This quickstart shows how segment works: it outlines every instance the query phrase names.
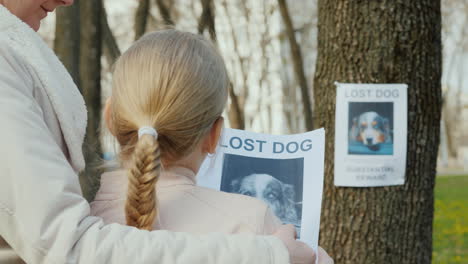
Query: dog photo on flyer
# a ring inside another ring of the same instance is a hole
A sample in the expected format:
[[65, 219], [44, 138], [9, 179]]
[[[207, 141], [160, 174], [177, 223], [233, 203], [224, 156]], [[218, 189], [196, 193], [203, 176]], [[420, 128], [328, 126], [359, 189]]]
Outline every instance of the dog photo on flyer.
[[222, 173], [221, 186], [221, 191], [237, 193], [254, 197], [263, 201], [267, 204], [276, 216], [280, 219], [283, 224], [291, 224], [295, 226], [298, 238], [300, 238], [300, 232], [302, 213], [303, 172], [304, 162], [304, 158], [288, 159], [271, 159], [240, 156], [242, 155], [225, 154]]
[[399, 185], [404, 184], [405, 178], [407, 139], [407, 84], [370, 84], [336, 83], [337, 87], [335, 122], [334, 183], [336, 186], [351, 187], [373, 187]]
[[393, 155], [393, 102], [349, 102], [348, 121], [348, 154], [361, 155]]

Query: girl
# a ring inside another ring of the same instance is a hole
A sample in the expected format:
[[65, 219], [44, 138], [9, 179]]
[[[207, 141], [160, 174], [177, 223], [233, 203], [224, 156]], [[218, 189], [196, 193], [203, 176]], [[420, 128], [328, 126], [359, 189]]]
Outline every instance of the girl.
[[116, 138], [121, 148], [119, 155], [123, 169], [103, 174], [100, 188], [91, 206], [93, 214], [100, 216], [108, 223], [115, 222], [129, 225], [148, 230], [161, 229], [194, 233], [211, 233], [209, 232], [272, 234], [280, 225], [279, 221], [264, 203], [251, 197], [221, 192], [197, 186], [195, 177], [207, 153], [214, 153], [218, 142], [223, 124], [222, 113], [227, 100], [229, 80], [223, 60], [212, 45], [201, 36], [172, 30], [166, 30], [146, 35], [129, 49], [118, 61], [115, 66], [112, 96], [105, 109], [105, 118], [110, 131]]
[[223, 124], [222, 113], [227, 100], [229, 80], [223, 61], [212, 45], [201, 36], [174, 30], [165, 30], [146, 35], [134, 45], [120, 58], [115, 67], [112, 97], [107, 105], [105, 117], [111, 133], [115, 136], [121, 147], [120, 159], [125, 169], [103, 174], [101, 187], [92, 205], [92, 212], [108, 222], [117, 222], [148, 230], [159, 229], [197, 233], [218, 232], [232, 233], [245, 232], [264, 234], [271, 234], [279, 227], [280, 223], [264, 203], [247, 196], [226, 193], [196, 186], [195, 176], [207, 153], [214, 153]]

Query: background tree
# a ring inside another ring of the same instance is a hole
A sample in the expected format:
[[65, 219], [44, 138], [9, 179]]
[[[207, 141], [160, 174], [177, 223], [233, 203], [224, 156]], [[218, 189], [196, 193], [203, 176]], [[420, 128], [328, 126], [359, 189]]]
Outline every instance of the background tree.
[[[278, 26], [280, 21], [279, 13], [276, 1], [228, 0], [214, 0], [214, 6], [215, 10], [216, 36], [219, 48], [224, 58], [230, 76], [231, 84], [229, 91], [230, 98], [227, 112], [230, 126], [234, 128], [263, 131], [263, 132], [272, 131], [273, 122], [272, 97], [281, 93], [281, 81], [279, 74], [281, 69], [280, 30]], [[278, 113], [275, 117], [282, 117]]]
[[77, 0], [74, 5], [67, 7], [59, 7], [56, 12], [56, 25], [55, 36], [57, 36], [54, 40], [54, 50], [71, 75], [78, 87], [80, 87], [79, 73], [80, 43], [80, 34], [76, 34], [80, 31], [80, 10], [79, 1]]
[[[442, 79], [442, 85], [444, 101], [442, 109], [442, 123], [443, 127], [441, 137], [443, 137], [441, 144], [442, 164], [449, 166], [455, 164], [458, 157], [458, 151], [468, 137], [465, 132], [465, 139], [463, 136], [464, 127], [459, 124], [463, 123], [463, 107], [462, 97], [463, 91], [463, 85], [466, 79], [466, 67], [463, 62], [466, 58], [468, 51], [468, 27], [466, 26], [468, 22], [468, 2], [460, 0], [442, 0], [443, 7], [442, 10], [442, 36], [444, 44], [443, 57], [443, 65], [445, 69]], [[446, 157], [443, 157], [445, 153]]]
[[284, 21], [285, 31], [288, 38], [290, 47], [293, 67], [296, 79], [296, 81], [299, 85], [301, 93], [303, 106], [303, 110], [305, 125], [306, 130], [309, 131], [313, 130], [312, 107], [310, 100], [310, 95], [309, 90], [310, 90], [304, 70], [304, 66], [303, 61], [301, 50], [296, 38], [292, 20], [289, 13], [288, 6], [285, 0], [278, 0], [279, 7], [283, 21]]
[[216, 43], [216, 37], [215, 20], [214, 5], [213, 0], [201, 0], [202, 9], [202, 13], [198, 21], [198, 34], [203, 34], [206, 28], [207, 29], [208, 29], [209, 34], [212, 41]]
[[171, 3], [168, 3], [168, 1], [162, 0], [155, 0], [160, 14], [163, 20], [165, 25], [175, 25], [173, 18], [172, 20], [171, 9]]
[[[87, 106], [88, 112], [88, 122], [85, 141], [83, 149], [87, 166], [84, 173], [89, 183], [85, 185], [97, 188], [99, 185], [97, 168], [101, 157], [101, 144], [99, 130], [100, 130], [101, 110], [101, 66], [102, 44], [102, 32], [101, 19], [103, 7], [102, 0], [95, 1], [80, 1], [80, 22], [81, 26], [80, 31], [80, 56], [79, 65], [81, 90]], [[94, 188], [84, 194], [90, 199], [95, 192]]]
[[107, 12], [104, 6], [102, 6], [101, 22], [102, 38], [102, 50], [105, 56], [108, 66], [112, 66], [121, 54], [121, 52], [116, 39], [109, 25], [107, 17], [108, 17]]
[[135, 16], [134, 28], [135, 36], [135, 40], [137, 40], [145, 33], [147, 25], [149, 15], [150, 11], [150, 0], [140, 0], [137, 8]]
[[74, 6], [57, 9], [54, 45], [54, 49], [62, 62], [70, 73], [84, 97], [88, 111], [88, 124], [83, 151], [87, 165], [86, 169], [80, 176], [80, 180], [85, 197], [90, 200], [99, 186], [99, 173], [98, 168], [101, 164], [102, 153], [100, 136], [101, 108], [102, 103], [101, 92], [101, 73], [103, 69], [101, 65], [101, 59], [104, 52], [108, 68], [113, 65], [115, 61], [120, 55], [120, 50], [107, 20], [107, 14], [102, 0], [93, 1], [83, 0], [76, 0]]
[[[285, 1], [288, 12], [281, 12], [282, 18], [280, 22], [284, 31], [281, 35], [281, 41], [283, 64], [289, 66], [283, 68], [281, 77], [283, 94], [282, 95], [282, 109], [286, 122], [286, 130], [282, 133], [298, 133], [308, 130], [307, 125], [313, 125], [312, 119], [308, 121], [304, 113], [306, 110], [305, 104], [309, 104], [312, 111], [314, 107], [314, 102], [312, 96], [313, 86], [313, 75], [315, 71], [315, 66], [317, 51], [317, 2], [305, 0], [298, 1], [294, 0]], [[285, 22], [284, 15], [289, 13], [291, 23], [291, 29], [289, 29]], [[294, 41], [293, 36], [299, 47], [299, 52], [293, 50]], [[305, 96], [306, 91], [310, 96]], [[307, 97], [310, 103], [306, 102]], [[302, 59], [302, 63], [298, 62]], [[306, 80], [299, 82], [302, 79]]]
[[79, 62], [81, 91], [85, 100], [88, 111], [88, 125], [86, 129], [86, 135], [83, 150], [86, 162], [86, 167], [83, 179], [85, 181], [82, 185], [90, 188], [84, 188], [84, 193], [87, 198], [91, 199], [92, 195], [99, 184], [97, 167], [101, 157], [101, 143], [99, 134], [101, 115], [101, 65], [102, 43], [102, 35], [101, 18], [103, 5], [101, 0], [95, 1], [79, 1], [80, 11], [80, 58]]
[[[325, 127], [327, 135], [325, 170], [325, 188], [324, 192], [320, 243], [334, 258], [336, 263], [431, 263], [432, 245], [433, 193], [439, 136], [441, 109], [441, 20], [440, 1], [419, 0], [409, 1], [368, 1], [362, 2], [347, 0], [319, 0], [318, 43], [318, 54], [314, 85], [314, 94], [317, 104], [315, 108], [315, 124], [319, 127]], [[336, 91], [334, 81], [360, 83], [408, 83], [408, 133], [406, 183], [400, 186], [373, 188], [338, 188], [333, 185], [335, 101]]]

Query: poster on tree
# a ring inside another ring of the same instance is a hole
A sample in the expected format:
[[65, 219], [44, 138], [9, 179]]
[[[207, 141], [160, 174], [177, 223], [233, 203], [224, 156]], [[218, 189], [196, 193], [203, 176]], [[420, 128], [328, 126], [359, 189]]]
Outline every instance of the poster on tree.
[[336, 102], [335, 133], [334, 182], [336, 186], [363, 187], [402, 185], [405, 181], [405, 176], [407, 141], [407, 84], [364, 84], [336, 83], [337, 89]]
[[215, 155], [206, 159], [197, 176], [197, 181], [199, 185], [227, 192], [247, 195], [264, 201], [283, 224], [291, 224], [295, 226], [298, 238], [316, 250], [318, 245], [323, 184], [325, 144], [325, 129], [319, 129], [306, 133], [291, 135], [268, 135], [233, 129], [224, 129]]

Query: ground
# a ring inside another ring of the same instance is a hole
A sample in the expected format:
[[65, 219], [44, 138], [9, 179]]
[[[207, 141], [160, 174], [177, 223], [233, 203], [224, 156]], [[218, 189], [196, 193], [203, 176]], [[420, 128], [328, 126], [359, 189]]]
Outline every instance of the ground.
[[458, 263], [468, 263], [468, 175], [459, 175], [457, 176], [439, 176], [436, 178], [435, 197], [435, 210], [434, 221], [433, 244], [433, 264]]

